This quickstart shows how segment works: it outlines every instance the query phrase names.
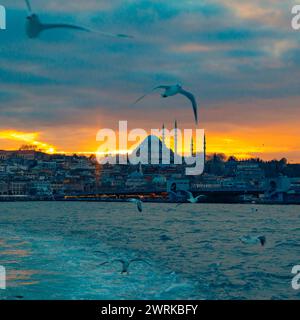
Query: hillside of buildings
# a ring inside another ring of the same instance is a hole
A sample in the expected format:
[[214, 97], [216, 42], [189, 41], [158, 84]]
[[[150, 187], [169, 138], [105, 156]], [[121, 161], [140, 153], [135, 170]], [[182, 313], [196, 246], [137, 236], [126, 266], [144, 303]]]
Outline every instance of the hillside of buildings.
[[277, 160], [265, 162], [259, 159], [251, 159], [239, 161], [233, 157], [226, 158], [223, 154], [207, 155], [204, 174], [197, 176], [185, 176], [185, 166], [172, 164], [168, 165], [159, 164], [153, 165], [108, 165], [99, 165], [93, 155], [89, 157], [74, 155], [70, 156], [57, 154], [51, 155], [35, 150], [18, 150], [14, 151], [0, 151], [0, 196], [29, 196], [43, 199], [60, 198], [71, 195], [96, 194], [107, 192], [165, 192], [170, 189], [169, 185], [174, 181], [185, 181], [186, 189], [200, 190], [211, 187], [219, 189], [234, 188], [244, 188], [245, 192], [254, 188], [273, 188], [271, 183], [274, 179], [285, 179], [283, 183], [296, 193], [300, 192], [300, 165], [288, 163], [286, 159]]

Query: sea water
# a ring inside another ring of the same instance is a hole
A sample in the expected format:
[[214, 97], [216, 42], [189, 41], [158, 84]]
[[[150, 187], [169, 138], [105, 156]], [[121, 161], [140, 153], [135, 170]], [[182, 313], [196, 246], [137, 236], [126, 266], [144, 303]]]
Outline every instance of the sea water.
[[[219, 204], [185, 204], [177, 208], [175, 204], [161, 204], [143, 203], [143, 213], [138, 212], [133, 203], [71, 202], [23, 202], [5, 203], [1, 202], [0, 207], [0, 265], [6, 269], [6, 290], [0, 290], [0, 299], [213, 299], [298, 299], [300, 292], [292, 289], [291, 284], [293, 276], [291, 272], [293, 266], [300, 263], [300, 211], [298, 206], [227, 205]], [[245, 235], [264, 235], [267, 239], [266, 245], [245, 245], [239, 241], [239, 237]], [[131, 264], [127, 275], [121, 274], [121, 263], [114, 259], [140, 259], [145, 261], [136, 261]]]

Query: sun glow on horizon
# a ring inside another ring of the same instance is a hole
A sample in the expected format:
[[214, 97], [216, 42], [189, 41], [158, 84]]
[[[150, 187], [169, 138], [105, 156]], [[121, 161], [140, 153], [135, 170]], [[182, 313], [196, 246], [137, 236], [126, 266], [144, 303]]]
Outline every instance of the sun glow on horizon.
[[37, 138], [39, 137], [40, 133], [36, 132], [29, 132], [31, 133], [17, 131], [13, 130], [3, 130], [5, 131], [0, 131], [0, 140], [6, 140], [21, 141], [37, 148], [37, 149], [47, 153], [52, 154], [56, 153], [56, 148], [53, 146], [49, 144], [42, 142], [38, 141]]
[[[237, 136], [235, 133], [226, 135], [210, 132], [207, 136], [207, 143], [206, 154], [211, 155], [217, 153], [221, 153], [228, 157], [233, 156], [240, 160], [252, 158], [261, 158], [265, 160], [269, 160], [277, 158], [281, 159], [284, 155], [295, 150], [291, 146], [281, 144], [269, 142], [259, 139], [259, 137], [253, 137], [253, 138]], [[41, 132], [26, 132], [11, 129], [0, 131], [0, 140], [7, 142], [5, 145], [7, 150], [14, 150], [19, 149], [14, 142], [19, 142], [34, 147], [38, 150], [50, 154], [60, 154], [73, 155], [75, 154], [85, 156], [97, 155], [104, 156], [113, 156], [118, 154], [122, 155], [131, 154], [134, 149], [133, 145], [128, 145], [127, 149], [118, 150], [113, 146], [109, 147], [105, 152], [99, 152], [98, 142], [84, 136], [82, 140], [77, 141], [78, 147], [75, 151], [74, 144], [60, 147], [42, 141]], [[190, 155], [190, 146], [186, 146], [184, 151], [179, 147], [178, 154], [183, 155]], [[174, 151], [174, 140], [165, 139], [166, 146]], [[287, 159], [292, 163], [299, 162], [298, 158], [294, 159]], [[202, 152], [202, 150], [198, 145], [197, 152]], [[279, 139], [284, 140], [285, 138]]]

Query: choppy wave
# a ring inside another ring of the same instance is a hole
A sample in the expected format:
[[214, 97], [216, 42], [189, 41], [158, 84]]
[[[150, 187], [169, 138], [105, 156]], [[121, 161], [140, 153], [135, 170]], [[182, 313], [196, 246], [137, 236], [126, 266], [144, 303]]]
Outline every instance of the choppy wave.
[[[291, 269], [294, 264], [299, 264], [300, 245], [300, 233], [297, 227], [298, 217], [298, 207], [290, 206], [283, 207], [261, 206], [255, 214], [249, 205], [183, 205], [173, 210], [166, 210], [171, 204], [145, 204], [143, 214], [138, 213], [132, 205], [125, 203], [42, 203], [1, 203], [0, 212], [0, 264], [7, 268], [7, 290], [0, 291], [0, 299], [280, 299], [297, 298], [297, 292], [291, 289]], [[265, 247], [244, 245], [239, 241], [239, 237], [248, 234], [264, 234], [268, 239]], [[131, 264], [128, 275], [121, 275], [121, 264], [109, 260], [118, 259], [128, 259], [143, 258], [151, 265], [141, 262]], [[105, 261], [110, 261], [105, 265], [100, 265]]]

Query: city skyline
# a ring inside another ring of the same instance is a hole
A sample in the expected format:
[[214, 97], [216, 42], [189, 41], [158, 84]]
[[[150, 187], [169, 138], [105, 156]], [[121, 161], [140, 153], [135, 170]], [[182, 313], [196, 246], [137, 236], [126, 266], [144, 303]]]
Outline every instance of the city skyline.
[[[54, 1], [42, 3], [33, 0], [32, 6], [45, 21], [64, 21], [110, 32], [122, 32], [134, 35], [134, 39], [118, 40], [91, 34], [80, 34], [67, 31], [63, 33], [52, 31], [34, 40], [27, 40], [24, 29], [24, 22], [27, 12], [23, 1], [3, 1], [7, 11], [7, 30], [0, 33], [1, 47], [0, 77], [1, 89], [0, 106], [1, 114], [0, 137], [0, 149], [17, 149], [23, 144], [35, 142], [46, 151], [62, 151], [71, 153], [94, 152], [98, 147], [96, 132], [102, 128], [116, 128], [118, 121], [128, 119], [131, 126], [148, 130], [159, 127], [164, 123], [171, 129], [176, 117], [181, 128], [194, 128], [192, 110], [183, 98], [160, 99], [155, 94], [137, 106], [132, 106], [132, 102], [155, 85], [181, 83], [195, 94], [199, 103], [199, 128], [205, 128], [207, 136], [207, 153], [223, 153], [240, 157], [259, 157], [266, 160], [286, 158], [293, 163], [300, 163], [299, 92], [299, 83], [294, 80], [299, 78], [299, 33], [291, 28], [291, 9], [296, 1], [271, 1], [244, 3], [235, 0], [195, 1], [166, 3], [162, 1], [115, 1], [111, 3], [91, 0], [73, 3]], [[12, 55], [12, 49], [19, 54]]]

